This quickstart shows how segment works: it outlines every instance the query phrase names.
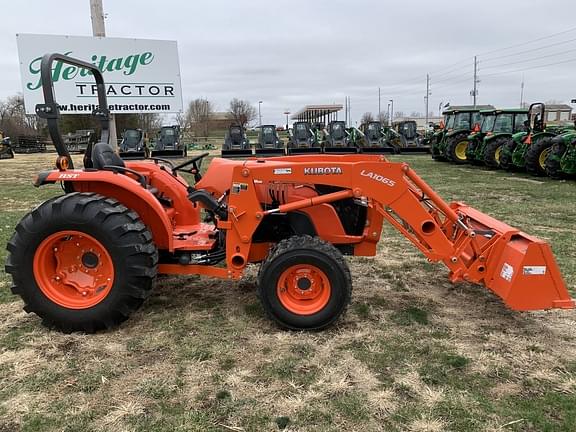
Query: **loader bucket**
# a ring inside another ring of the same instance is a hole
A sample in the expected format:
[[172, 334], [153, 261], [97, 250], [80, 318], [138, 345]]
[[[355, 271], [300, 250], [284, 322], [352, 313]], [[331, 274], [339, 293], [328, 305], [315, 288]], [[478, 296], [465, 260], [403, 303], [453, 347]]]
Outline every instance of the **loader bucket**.
[[284, 149], [280, 148], [274, 149], [268, 149], [264, 148], [258, 149], [259, 148], [255, 149], [255, 154], [256, 156], [265, 157], [270, 157], [285, 156], [285, 152]]
[[289, 148], [287, 149], [288, 155], [299, 155], [314, 154], [318, 154], [322, 153], [322, 148], [320, 147], [299, 147], [295, 148]]
[[[475, 269], [484, 268], [483, 283], [504, 301], [507, 306], [514, 310], [523, 311], [556, 308], [575, 308], [575, 303], [569, 294], [549, 245], [544, 241], [524, 233], [473, 208], [459, 204], [451, 204], [458, 214], [465, 216], [466, 224], [476, 232], [476, 238], [481, 247], [486, 248], [483, 253], [485, 260]], [[464, 259], [471, 249], [461, 255]]]
[[134, 151], [132, 152], [119, 152], [119, 156], [123, 159], [125, 160], [140, 159], [145, 159], [146, 155], [144, 151]]
[[395, 148], [393, 147], [361, 147], [359, 152], [366, 154], [396, 154], [397, 152]]
[[424, 146], [420, 147], [404, 147], [400, 148], [400, 153], [403, 154], [426, 154], [426, 155], [431, 153], [431, 148], [428, 146]]
[[221, 157], [226, 158], [245, 158], [253, 156], [252, 150], [250, 149], [235, 149], [233, 150], [222, 150], [221, 153]]
[[152, 157], [161, 158], [181, 158], [185, 157], [185, 151], [183, 150], [152, 150], [151, 155]]
[[356, 147], [324, 147], [324, 153], [331, 154], [354, 154], [358, 152], [358, 148]]

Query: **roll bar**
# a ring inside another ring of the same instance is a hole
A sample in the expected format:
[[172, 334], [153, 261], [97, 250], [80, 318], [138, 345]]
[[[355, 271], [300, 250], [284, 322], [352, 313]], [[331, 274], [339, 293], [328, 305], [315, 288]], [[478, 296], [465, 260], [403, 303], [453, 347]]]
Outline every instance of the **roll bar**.
[[48, 53], [43, 56], [41, 62], [41, 79], [45, 104], [36, 104], [35, 111], [39, 117], [47, 120], [48, 129], [52, 140], [59, 155], [67, 157], [69, 162], [69, 167], [73, 169], [73, 163], [68, 149], [64, 143], [59, 129], [58, 122], [60, 115], [59, 105], [55, 101], [52, 73], [52, 65], [54, 61], [58, 61], [89, 70], [95, 79], [98, 99], [98, 106], [92, 113], [100, 122], [102, 130], [100, 140], [102, 142], [108, 142], [110, 135], [110, 120], [104, 80], [101, 72], [95, 65], [64, 55], [56, 53]]

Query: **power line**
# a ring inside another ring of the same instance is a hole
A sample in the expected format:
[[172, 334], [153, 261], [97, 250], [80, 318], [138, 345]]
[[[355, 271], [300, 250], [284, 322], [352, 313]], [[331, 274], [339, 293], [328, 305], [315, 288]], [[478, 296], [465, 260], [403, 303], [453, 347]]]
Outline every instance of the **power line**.
[[483, 68], [483, 70], [488, 69], [492, 69], [504, 66], [508, 66], [518, 64], [530, 62], [540, 60], [546, 58], [554, 57], [560, 55], [562, 55], [568, 53], [575, 52], [576, 48], [574, 49], [568, 50], [556, 53], [532, 58], [513, 62], [494, 65]]
[[493, 76], [511, 73], [522, 72], [528, 70], [538, 69], [541, 68], [545, 67], [574, 62], [576, 62], [576, 58], [572, 58], [574, 59], [570, 59], [562, 61], [551, 63], [541, 65], [537, 65], [532, 67], [522, 68], [514, 70], [505, 71], [486, 74], [481, 75], [484, 77], [489, 76]]
[[490, 57], [487, 59], [481, 61], [484, 62], [490, 62], [494, 60], [505, 58], [513, 57], [524, 54], [528, 53], [532, 53], [535, 51], [539, 51], [543, 49], [566, 44], [572, 42], [576, 41], [576, 38], [575, 38], [539, 47], [521, 51], [520, 52], [494, 57]]
[[507, 47], [502, 48], [493, 50], [479, 54], [479, 56], [507, 50], [518, 47], [527, 45], [543, 40], [550, 39], [557, 36], [564, 34], [570, 33], [576, 31], [576, 27], [575, 27], [556, 33], [546, 36], [534, 39], [517, 44], [511, 45]]

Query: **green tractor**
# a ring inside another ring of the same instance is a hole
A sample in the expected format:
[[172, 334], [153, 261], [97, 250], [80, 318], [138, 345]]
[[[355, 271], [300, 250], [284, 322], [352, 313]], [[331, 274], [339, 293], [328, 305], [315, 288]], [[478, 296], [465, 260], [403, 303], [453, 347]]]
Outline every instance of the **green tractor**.
[[561, 123], [553, 123], [557, 115], [556, 111], [547, 111], [546, 106], [542, 103], [535, 103], [530, 106], [528, 114], [527, 130], [513, 135], [513, 139], [502, 148], [500, 164], [502, 168], [509, 170], [521, 170], [525, 169], [528, 173], [538, 176], [546, 175], [546, 160], [551, 151], [553, 143], [553, 138], [563, 133], [567, 130], [572, 129]]
[[451, 107], [444, 112], [446, 120], [445, 129], [439, 141], [435, 142], [432, 150], [433, 158], [437, 160], [447, 160], [459, 164], [463, 164], [467, 163], [466, 149], [469, 143], [468, 137], [474, 128], [476, 124], [480, 124], [481, 116], [479, 112], [483, 110], [494, 109], [491, 105], [475, 106], [467, 106]]
[[468, 136], [468, 144], [466, 148], [466, 160], [470, 163], [476, 165], [482, 165], [484, 160], [476, 156], [483, 143], [483, 140], [492, 127], [493, 127], [495, 115], [495, 110], [491, 109], [489, 110], [480, 110], [480, 123], [475, 124], [474, 127]]
[[557, 179], [576, 176], [576, 129], [568, 130], [552, 139], [552, 146], [545, 163], [545, 172], [551, 177]]
[[499, 168], [500, 164], [500, 157], [503, 147], [512, 140], [513, 134], [526, 131], [526, 122], [528, 118], [528, 110], [524, 109], [499, 109], [484, 112], [481, 130], [482, 137], [474, 149], [474, 153], [469, 157], [477, 163], [483, 164], [489, 168], [494, 169]]

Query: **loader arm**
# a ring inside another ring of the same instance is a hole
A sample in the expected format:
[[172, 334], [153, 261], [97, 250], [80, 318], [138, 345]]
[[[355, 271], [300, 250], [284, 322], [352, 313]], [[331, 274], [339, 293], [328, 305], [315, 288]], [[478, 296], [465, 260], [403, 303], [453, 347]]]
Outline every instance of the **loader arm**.
[[[349, 198], [364, 200], [370, 209], [374, 210], [399, 231], [431, 261], [442, 261], [450, 270], [449, 278], [452, 282], [465, 281], [483, 284], [503, 299], [511, 309], [522, 310], [574, 307], [548, 244], [462, 203], [447, 203], [405, 163], [392, 163], [381, 157], [362, 156], [328, 156], [277, 158], [247, 162], [234, 168], [232, 178], [232, 190], [229, 201], [230, 218], [221, 227], [227, 230], [228, 265], [237, 270], [243, 267], [248, 259], [252, 236], [260, 221], [274, 213], [287, 213]], [[277, 208], [263, 209], [256, 193], [256, 188], [281, 182], [333, 186], [341, 189], [335, 192], [280, 204]], [[365, 230], [364, 235], [376, 243], [381, 233]]]

